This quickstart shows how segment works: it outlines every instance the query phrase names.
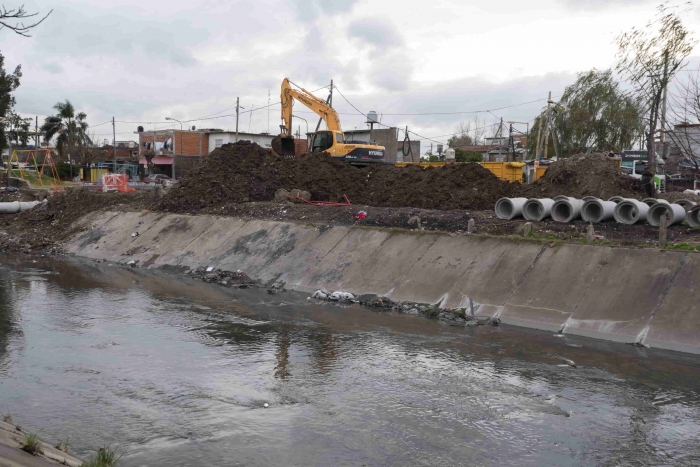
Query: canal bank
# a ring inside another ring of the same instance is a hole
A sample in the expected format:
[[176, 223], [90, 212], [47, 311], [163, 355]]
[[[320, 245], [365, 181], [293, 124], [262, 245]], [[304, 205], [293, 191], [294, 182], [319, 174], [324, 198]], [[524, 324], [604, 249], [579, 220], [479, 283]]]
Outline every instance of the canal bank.
[[700, 255], [686, 252], [533, 242], [522, 240], [370, 228], [341, 227], [208, 216], [178, 215], [146, 212], [105, 212], [83, 217], [75, 227], [83, 231], [64, 244], [67, 252], [83, 257], [182, 272], [201, 267], [213, 267], [233, 271], [241, 270], [264, 283], [284, 282], [286, 289], [311, 292], [319, 288], [385, 296], [393, 300], [436, 304], [443, 308], [473, 308], [476, 315], [492, 317], [513, 325], [700, 354], [700, 324], [692, 317], [698, 312], [696, 284], [700, 276]]

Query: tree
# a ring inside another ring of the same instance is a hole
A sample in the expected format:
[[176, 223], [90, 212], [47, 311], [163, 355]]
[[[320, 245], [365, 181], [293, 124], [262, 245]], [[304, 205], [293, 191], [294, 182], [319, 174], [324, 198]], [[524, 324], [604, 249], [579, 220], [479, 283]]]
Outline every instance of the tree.
[[459, 123], [456, 129], [455, 135], [448, 139], [448, 147], [453, 148], [464, 146], [470, 146], [473, 144], [473, 140], [470, 135], [472, 130], [471, 127], [471, 122], [466, 122], [464, 123]]
[[593, 70], [579, 74], [575, 83], [567, 87], [558, 105], [551, 106], [537, 118], [529, 134], [535, 136], [528, 139], [528, 153], [535, 155], [537, 147], [537, 136], [540, 132], [540, 126], [545, 124], [547, 111], [552, 112], [552, 126], [547, 148], [564, 157], [579, 153], [612, 151], [619, 152], [630, 147], [644, 132], [643, 109], [640, 99], [621, 90], [619, 84], [613, 77], [611, 70]]
[[667, 132], [670, 141], [683, 158], [683, 161], [690, 163], [696, 171], [700, 170], [700, 73], [696, 72], [693, 76], [689, 74], [686, 80], [678, 82], [675, 91], [672, 95], [672, 101], [670, 119], [673, 123], [674, 129]]
[[458, 148], [455, 148], [455, 162], [482, 162], [483, 158], [482, 153], [475, 151], [466, 150]]
[[56, 146], [61, 160], [66, 160], [66, 155], [70, 155], [79, 158], [84, 151], [92, 146], [92, 142], [87, 132], [89, 126], [86, 120], [87, 116], [84, 112], [75, 113], [75, 109], [71, 102], [67, 100], [64, 102], [59, 102], [53, 108], [58, 111], [56, 115], [47, 117], [41, 127], [46, 142], [49, 142], [52, 138], [56, 137]]
[[[619, 36], [616, 40], [619, 49], [616, 71], [627, 78], [645, 104], [648, 114], [646, 132], [646, 139], [649, 162], [656, 161], [655, 138], [658, 125], [660, 107], [664, 91], [675, 74], [687, 64], [686, 59], [692, 51], [696, 43], [691, 34], [683, 25], [681, 16], [691, 11], [687, 3], [684, 10], [678, 11], [677, 7], [662, 4], [657, 9], [657, 17], [641, 29], [634, 28], [630, 31]], [[655, 163], [649, 164], [653, 174], [655, 171]]]
[[21, 66], [17, 66], [13, 73], [6, 73], [4, 65], [4, 56], [0, 53], [0, 116], [3, 118], [0, 121], [0, 153], [7, 148], [10, 141], [22, 144], [26, 144], [29, 126], [28, 122], [20, 117], [14, 112], [15, 98], [12, 93], [20, 86], [21, 70]]
[[51, 14], [53, 10], [49, 11], [44, 17], [39, 20], [32, 20], [34, 22], [26, 26], [22, 20], [32, 18], [38, 17], [38, 13], [30, 13], [25, 10], [23, 5], [16, 9], [7, 9], [3, 4], [0, 8], [0, 29], [6, 28], [24, 37], [31, 37], [28, 33], [29, 31], [40, 24]]

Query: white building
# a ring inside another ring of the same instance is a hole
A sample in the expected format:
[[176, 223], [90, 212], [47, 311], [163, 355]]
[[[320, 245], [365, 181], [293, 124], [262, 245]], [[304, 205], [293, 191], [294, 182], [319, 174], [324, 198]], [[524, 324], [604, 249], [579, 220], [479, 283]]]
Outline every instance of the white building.
[[[236, 142], [236, 131], [229, 131], [217, 130], [211, 129], [213, 130], [203, 130], [208, 132], [209, 144], [209, 153], [225, 144]], [[276, 136], [268, 134], [258, 134], [242, 132], [238, 132], [238, 141], [249, 141], [255, 143], [264, 148], [271, 148], [272, 139]]]

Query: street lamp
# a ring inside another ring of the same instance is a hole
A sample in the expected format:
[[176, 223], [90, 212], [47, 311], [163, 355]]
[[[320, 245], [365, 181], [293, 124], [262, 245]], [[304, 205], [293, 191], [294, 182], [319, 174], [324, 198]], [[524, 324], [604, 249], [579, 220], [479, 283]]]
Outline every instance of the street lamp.
[[[182, 156], [182, 132], [183, 134], [182, 122], [176, 119], [169, 117], [165, 117], [165, 120], [171, 121], [175, 121], [179, 123], [181, 127], [180, 140], [180, 151]], [[176, 155], [174, 149], [173, 151], [173, 159], [172, 170], [173, 180], [176, 180], [176, 174], [175, 170], [176, 162]], [[155, 146], [155, 136], [154, 138], [154, 148]]]

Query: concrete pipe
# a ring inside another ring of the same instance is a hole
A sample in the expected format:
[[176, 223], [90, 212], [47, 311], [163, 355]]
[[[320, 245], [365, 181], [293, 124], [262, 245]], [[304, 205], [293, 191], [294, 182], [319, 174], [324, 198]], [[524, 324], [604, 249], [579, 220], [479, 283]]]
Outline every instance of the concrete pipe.
[[587, 222], [599, 223], [608, 220], [614, 219], [614, 210], [617, 204], [612, 201], [605, 201], [598, 199], [594, 199], [585, 202], [581, 210], [582, 219]]
[[669, 202], [663, 199], [650, 198], [646, 198], [642, 200], [642, 202], [647, 204], [650, 208], [651, 207], [659, 203], [670, 204]]
[[599, 199], [599, 198], [592, 196], [586, 196], [581, 199], [584, 201], [585, 204], [585, 202], [594, 200]]
[[41, 203], [37, 202], [2, 202], [0, 205], [0, 214], [12, 214], [17, 213], [31, 209]]
[[700, 205], [699, 205], [692, 208], [687, 212], [686, 219], [688, 223], [691, 227], [696, 228], [700, 227]]
[[680, 199], [674, 202], [677, 204], [683, 206], [686, 211], [688, 211], [698, 204], [688, 199]]
[[568, 199], [556, 201], [553, 206], [551, 212], [552, 219], [557, 222], [568, 223], [581, 217], [581, 210], [584, 204], [584, 201], [573, 198], [568, 198]]
[[649, 207], [646, 203], [633, 199], [624, 199], [618, 203], [614, 209], [614, 218], [618, 223], [630, 225], [645, 221], [647, 218]]
[[552, 198], [554, 201], [555, 202], [562, 200], [565, 200], [570, 198], [564, 195], [559, 195]]
[[551, 211], [552, 207], [555, 203], [553, 199], [546, 198], [540, 199], [532, 198], [527, 200], [523, 208], [523, 215], [527, 221], [541, 221], [551, 216]]
[[614, 196], [610, 198], [609, 197], [608, 201], [616, 203], [616, 204], [619, 203], [624, 200], [624, 197], [620, 196]]
[[684, 208], [677, 204], [672, 204], [658, 203], [651, 207], [648, 212], [648, 222], [653, 226], [660, 226], [662, 215], [668, 215], [669, 217], [668, 226], [682, 223], [686, 216], [686, 212]]
[[523, 208], [528, 199], [526, 198], [500, 198], [495, 205], [495, 211], [498, 218], [508, 220], [523, 216]]

